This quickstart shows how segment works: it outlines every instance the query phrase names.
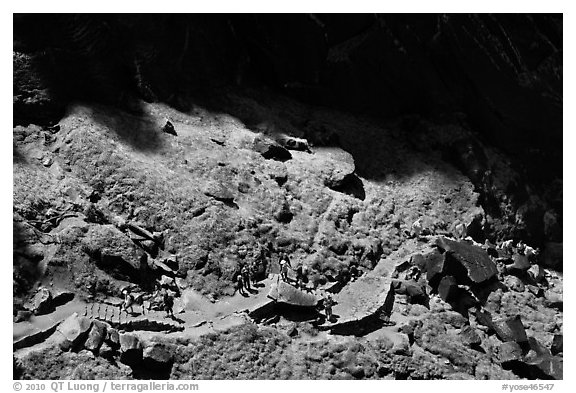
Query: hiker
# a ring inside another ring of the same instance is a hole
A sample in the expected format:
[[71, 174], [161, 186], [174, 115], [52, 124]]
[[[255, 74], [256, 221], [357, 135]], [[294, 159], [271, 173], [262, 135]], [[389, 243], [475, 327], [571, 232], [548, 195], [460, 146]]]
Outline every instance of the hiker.
[[281, 265], [282, 261], [285, 261], [287, 263], [289, 268], [292, 269], [291, 261], [290, 260], [287, 253], [285, 252], [280, 254], [280, 258], [279, 262]]
[[526, 255], [525, 254], [526, 245], [521, 240], [517, 243], [516, 248], [517, 252], [522, 255]]
[[122, 294], [124, 295], [124, 300], [121, 306], [121, 310], [126, 312], [127, 314], [128, 312], [128, 308], [130, 308], [130, 314], [134, 313], [133, 312], [134, 297], [130, 292], [128, 288], [126, 288], [122, 290]]
[[250, 278], [250, 272], [248, 267], [245, 263], [241, 270], [241, 274], [243, 283], [246, 290], [251, 291]]
[[148, 302], [149, 300], [148, 307], [148, 311], [150, 311], [153, 307], [154, 306], [157, 310], [156, 306], [161, 300], [160, 301], [161, 295], [161, 286], [159, 282], [155, 281], [154, 287], [154, 291], [150, 296]]
[[498, 248], [509, 254], [513, 254], [513, 249], [512, 251], [513, 244], [513, 240], [511, 239], [504, 241], [500, 244]]
[[423, 219], [419, 218], [411, 225], [411, 229], [410, 233], [411, 237], [416, 237], [416, 238], [420, 236], [423, 230], [422, 220]]
[[243, 278], [241, 273], [238, 273], [236, 277], [236, 289], [240, 294], [244, 296], [245, 295]]
[[458, 222], [454, 225], [453, 230], [453, 234], [456, 239], [461, 239], [465, 238], [466, 234], [466, 226], [462, 223], [460, 222]]
[[162, 299], [164, 311], [166, 311], [166, 317], [170, 316], [170, 317], [174, 318], [173, 311], [174, 299], [173, 297], [166, 288], [162, 288], [161, 295], [162, 293]]
[[284, 282], [288, 282], [288, 270], [289, 264], [285, 259], [281, 259], [280, 263], [280, 267], [281, 277]]
[[539, 250], [537, 248], [535, 249], [527, 245], [526, 244], [524, 252], [526, 256], [530, 261], [531, 263], [535, 263], [539, 254]]
[[326, 319], [327, 321], [331, 321], [332, 319], [333, 314], [332, 313], [332, 308], [335, 303], [330, 294], [328, 294], [326, 298], [324, 300], [324, 304]]
[[419, 280], [421, 272], [420, 271], [417, 266], [411, 266], [407, 271], [405, 275], [405, 279], [408, 280], [412, 280], [416, 282]]
[[258, 249], [255, 253], [252, 264], [252, 273], [253, 279], [252, 277], [253, 282], [254, 282], [268, 278], [268, 261], [265, 249], [262, 245], [259, 245]]
[[358, 265], [357, 261], [351, 261], [349, 269], [351, 281], [355, 281], [361, 274], [359, 268], [358, 270]]
[[301, 289], [305, 288], [304, 287], [308, 282], [307, 271], [308, 273], [307, 266], [299, 265], [295, 272], [296, 272], [296, 279], [297, 287]]

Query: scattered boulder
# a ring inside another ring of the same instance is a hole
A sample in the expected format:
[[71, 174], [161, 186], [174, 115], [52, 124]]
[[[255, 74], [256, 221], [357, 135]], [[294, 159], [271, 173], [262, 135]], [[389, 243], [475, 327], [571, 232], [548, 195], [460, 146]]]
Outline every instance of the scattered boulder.
[[271, 159], [282, 162], [292, 159], [291, 153], [285, 148], [273, 140], [257, 137], [254, 141], [253, 146], [253, 150], [259, 153], [266, 159]]
[[235, 196], [231, 189], [220, 182], [216, 181], [210, 181], [206, 183], [202, 190], [205, 195], [225, 203], [233, 203]]
[[294, 215], [290, 209], [290, 205], [289, 205], [288, 201], [285, 200], [279, 207], [274, 214], [274, 217], [278, 222], [287, 224], [291, 222], [294, 216]]
[[460, 337], [463, 343], [464, 344], [468, 346], [477, 346], [481, 344], [482, 342], [481, 338], [477, 332], [474, 328], [468, 325], [468, 326], [463, 327], [459, 334]]
[[306, 139], [286, 135], [282, 135], [276, 139], [281, 145], [287, 149], [307, 152], [311, 153], [310, 147]]
[[401, 295], [406, 295], [410, 302], [410, 303], [427, 305], [428, 301], [428, 296], [426, 292], [425, 286], [421, 285], [413, 280], [393, 280], [392, 285], [394, 289], [396, 294]]
[[85, 348], [91, 351], [96, 352], [99, 350], [104, 341], [106, 337], [107, 332], [108, 324], [96, 320], [92, 322], [92, 326], [88, 334], [88, 337], [84, 345]]
[[498, 348], [498, 358], [501, 363], [504, 364], [508, 362], [515, 361], [522, 359], [523, 353], [522, 349], [519, 344], [513, 341], [508, 341], [510, 342], [505, 342], [501, 344]]
[[349, 368], [349, 371], [352, 376], [357, 379], [361, 379], [365, 377], [365, 371], [363, 367], [358, 365]]
[[522, 323], [520, 315], [516, 315], [515, 317], [504, 318], [502, 319], [492, 321], [492, 326], [495, 331], [497, 335], [502, 341], [507, 342], [511, 341], [519, 343], [529, 341], [523, 324]]
[[529, 285], [525, 285], [525, 286], [531, 294], [532, 293], [534, 296], [539, 297], [543, 297], [544, 295], [544, 291], [541, 287], [534, 285], [527, 284]]
[[325, 185], [335, 191], [343, 193], [354, 197], [361, 200], [364, 200], [366, 195], [364, 189], [364, 185], [361, 179], [354, 173], [350, 173], [339, 179], [330, 178], [325, 181]]
[[518, 277], [514, 276], [507, 276], [505, 279], [505, 285], [510, 289], [517, 292], [524, 292], [525, 288], [525, 286], [523, 282]]
[[85, 317], [80, 317], [77, 313], [73, 313], [57, 327], [57, 331], [63, 336], [63, 340], [59, 343], [62, 350], [68, 350], [77, 347], [82, 343], [83, 343], [92, 325], [92, 321]]
[[170, 121], [167, 121], [165, 125], [162, 127], [162, 131], [165, 133], [172, 135], [177, 136], [177, 134], [173, 125]]
[[53, 161], [51, 157], [47, 157], [42, 161], [42, 165], [46, 167], [50, 167], [53, 163]]

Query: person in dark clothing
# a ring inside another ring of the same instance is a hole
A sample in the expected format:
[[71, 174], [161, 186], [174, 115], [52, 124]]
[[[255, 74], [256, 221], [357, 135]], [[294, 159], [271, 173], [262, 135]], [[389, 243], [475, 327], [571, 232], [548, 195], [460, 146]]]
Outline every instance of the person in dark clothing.
[[391, 283], [383, 306], [381, 315], [381, 319], [384, 325], [390, 326], [395, 324], [394, 322], [390, 321], [390, 319], [392, 312], [395, 300], [395, 286]]
[[296, 279], [298, 288], [302, 289], [307, 285], [308, 281], [308, 275], [307, 277], [308, 270], [306, 266], [300, 265], [296, 270]]
[[241, 272], [242, 278], [245, 289], [249, 291], [251, 290], [250, 279], [250, 272], [248, 267], [246, 264], [242, 267]]
[[326, 318], [327, 321], [331, 321], [333, 316], [332, 311], [332, 307], [333, 307], [335, 303], [330, 294], [328, 294], [326, 298], [324, 300], [324, 306]]
[[174, 299], [172, 295], [164, 288], [162, 288], [162, 292], [161, 292], [163, 304], [164, 311], [166, 311], [166, 317], [174, 317], [173, 311]]

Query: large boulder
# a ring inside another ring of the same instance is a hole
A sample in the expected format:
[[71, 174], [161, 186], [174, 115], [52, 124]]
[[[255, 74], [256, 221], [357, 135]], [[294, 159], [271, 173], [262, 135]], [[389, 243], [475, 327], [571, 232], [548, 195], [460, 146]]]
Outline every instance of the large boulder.
[[226, 203], [230, 203], [234, 201], [235, 195], [232, 191], [232, 187], [221, 182], [214, 180], [209, 181], [203, 186], [202, 191], [205, 195], [213, 198], [217, 200]]
[[36, 315], [40, 315], [49, 313], [54, 310], [53, 298], [50, 290], [44, 287], [40, 287], [36, 293], [27, 306], [27, 308], [31, 311]]
[[513, 341], [508, 341], [510, 342], [505, 342], [501, 344], [498, 348], [498, 358], [500, 362], [504, 364], [508, 362], [521, 360], [523, 355], [523, 351], [519, 344]]
[[[541, 344], [538, 340], [531, 336], [528, 341], [530, 346], [530, 350], [523, 360], [525, 364], [536, 367], [538, 371], [535, 374], [540, 377], [545, 377], [555, 379], [563, 379], [563, 363], [561, 357], [553, 356], [549, 350]], [[542, 376], [538, 375], [540, 372]]]
[[459, 335], [463, 343], [464, 344], [468, 346], [476, 346], [481, 344], [482, 340], [477, 331], [472, 327], [468, 325], [464, 327], [460, 331]]
[[92, 321], [85, 317], [80, 317], [77, 313], [73, 313], [57, 327], [57, 331], [62, 337], [60, 344], [60, 349], [67, 350], [78, 347], [84, 342], [92, 325]]
[[167, 368], [172, 366], [173, 360], [173, 355], [163, 344], [155, 343], [151, 345], [146, 347], [143, 352], [143, 361], [146, 366], [152, 368]]
[[117, 329], [113, 328], [108, 328], [107, 331], [105, 341], [111, 348], [115, 349], [119, 349], [120, 347], [120, 342], [119, 333]]
[[282, 303], [296, 306], [311, 307], [315, 307], [318, 303], [318, 299], [313, 295], [302, 291], [280, 280], [277, 284], [273, 284], [268, 295], [268, 297], [280, 303]]
[[96, 262], [103, 269], [110, 272], [120, 278], [132, 277], [139, 278], [140, 272], [140, 264], [144, 252], [133, 243], [130, 238], [113, 225], [96, 225], [94, 224], [89, 226], [85, 236], [82, 241], [83, 248]]
[[563, 353], [563, 335], [561, 334], [556, 334], [553, 339], [551, 349], [551, 353], [552, 355], [556, 355], [560, 353]]
[[253, 143], [253, 150], [259, 153], [266, 159], [271, 159], [283, 162], [288, 160], [292, 158], [291, 153], [285, 148], [276, 142], [270, 139], [266, 139], [261, 137], [256, 137]]
[[99, 350], [104, 341], [106, 337], [107, 332], [108, 324], [97, 320], [95, 320], [92, 325], [87, 338], [84, 344], [84, 347], [89, 350], [95, 352]]
[[519, 314], [514, 317], [505, 318], [501, 319], [492, 321], [492, 326], [497, 335], [502, 341], [507, 342], [511, 341], [519, 343], [525, 342], [529, 341], [527, 335]]
[[482, 248], [463, 241], [455, 241], [442, 237], [437, 239], [436, 245], [445, 251], [447, 257], [444, 262], [443, 269], [443, 273], [452, 273], [460, 283], [464, 278], [460, 276], [461, 269], [456, 264], [464, 268], [468, 279], [474, 283], [478, 284], [488, 280], [495, 276], [498, 272], [496, 265]]
[[125, 333], [119, 335], [120, 347], [120, 361], [125, 364], [130, 366], [134, 366], [140, 363], [142, 359], [142, 346], [137, 336], [133, 334]]
[[349, 153], [341, 149], [327, 148], [322, 148], [322, 150], [316, 153], [318, 157], [318, 166], [321, 170], [324, 184], [331, 189], [354, 197], [364, 201], [366, 196], [363, 183], [355, 172], [355, 164], [353, 156]]

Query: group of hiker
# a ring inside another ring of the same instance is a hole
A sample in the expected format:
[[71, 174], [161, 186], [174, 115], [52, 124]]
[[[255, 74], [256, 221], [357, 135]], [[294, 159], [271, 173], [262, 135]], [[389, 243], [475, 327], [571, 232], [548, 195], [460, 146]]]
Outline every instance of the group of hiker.
[[[157, 281], [155, 284], [155, 289], [153, 293], [148, 295], [144, 294], [139, 294], [137, 295], [133, 294], [129, 287], [122, 289], [123, 301], [120, 307], [121, 312], [123, 311], [128, 313], [129, 309], [131, 315], [134, 311], [134, 304], [142, 306], [142, 314], [149, 312], [153, 309], [161, 310], [166, 312], [166, 317], [174, 317], [173, 309], [174, 303], [174, 296], [168, 288]], [[145, 306], [144, 301], [148, 301], [147, 307]]]
[[236, 274], [235, 281], [236, 285], [236, 289], [242, 296], [247, 296], [247, 292], [251, 293], [253, 291], [252, 287], [260, 278], [264, 278], [266, 274], [269, 251], [265, 247], [260, 247], [255, 258], [253, 258], [249, 261], [245, 261], [245, 256], [245, 252], [239, 253], [240, 259], [244, 261], [241, 265], [240, 272]]

